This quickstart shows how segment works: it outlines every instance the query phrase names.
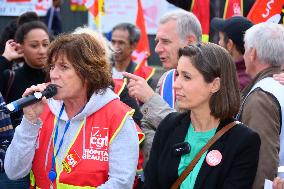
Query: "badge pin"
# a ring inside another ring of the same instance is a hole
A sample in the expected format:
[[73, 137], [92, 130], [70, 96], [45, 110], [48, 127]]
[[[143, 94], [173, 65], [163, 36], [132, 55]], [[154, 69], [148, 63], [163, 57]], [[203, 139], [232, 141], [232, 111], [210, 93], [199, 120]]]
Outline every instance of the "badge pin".
[[77, 165], [81, 160], [79, 156], [78, 155], [75, 150], [71, 150], [73, 151], [70, 151], [66, 157], [64, 159], [62, 163], [64, 170], [68, 173], [70, 173]]
[[71, 169], [68, 163], [64, 160], [63, 159], [62, 165], [64, 169], [67, 173], [70, 173], [71, 171]]
[[206, 161], [209, 166], [216, 166], [221, 162], [222, 158], [222, 154], [217, 150], [213, 150], [209, 152], [206, 157]]

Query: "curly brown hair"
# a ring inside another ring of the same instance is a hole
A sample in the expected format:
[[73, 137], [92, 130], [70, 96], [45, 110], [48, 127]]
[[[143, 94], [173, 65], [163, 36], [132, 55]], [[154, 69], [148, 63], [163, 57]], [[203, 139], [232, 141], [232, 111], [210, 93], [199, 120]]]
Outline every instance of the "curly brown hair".
[[83, 33], [81, 34], [64, 34], [56, 38], [49, 46], [47, 62], [46, 66], [49, 71], [54, 62], [58, 59], [61, 54], [65, 55], [68, 60], [72, 65], [79, 76], [81, 78], [82, 82], [87, 81], [87, 96], [89, 100], [90, 96], [94, 93], [104, 92], [106, 88], [110, 86], [112, 82], [112, 78], [109, 60], [105, 54], [106, 50], [102, 44], [95, 38], [88, 34]]

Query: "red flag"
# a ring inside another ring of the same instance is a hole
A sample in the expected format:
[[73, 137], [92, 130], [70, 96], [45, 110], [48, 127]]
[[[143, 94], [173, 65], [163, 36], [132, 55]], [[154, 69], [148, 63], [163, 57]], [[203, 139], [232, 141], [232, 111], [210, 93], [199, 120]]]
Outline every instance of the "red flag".
[[208, 0], [194, 0], [196, 1], [192, 1], [191, 10], [196, 16], [200, 22], [201, 23], [202, 31], [202, 41], [207, 42], [209, 41], [209, 36], [210, 12], [210, 1]]
[[226, 0], [226, 3], [225, 4], [223, 18], [226, 19], [231, 18], [233, 16], [242, 16], [243, 14], [243, 1], [241, 0]]
[[105, 15], [104, 0], [83, 0], [84, 2], [84, 4], [88, 10], [94, 17], [96, 24], [97, 29], [100, 31], [101, 31], [101, 21], [100, 19], [101, 15]]
[[140, 30], [141, 34], [141, 37], [137, 45], [137, 47], [135, 51], [134, 51], [132, 55], [133, 59], [136, 63], [140, 64], [143, 66], [147, 66], [147, 62], [146, 60], [150, 53], [148, 38], [145, 24], [144, 15], [142, 7], [141, 2], [140, 0], [137, 0], [138, 10], [137, 8], [136, 25]]
[[254, 4], [249, 13], [247, 17], [249, 19], [255, 24], [267, 21], [268, 20], [270, 20], [277, 23], [279, 22], [281, 18], [280, 14], [281, 14], [282, 7], [284, 4], [284, 0], [257, 0]]

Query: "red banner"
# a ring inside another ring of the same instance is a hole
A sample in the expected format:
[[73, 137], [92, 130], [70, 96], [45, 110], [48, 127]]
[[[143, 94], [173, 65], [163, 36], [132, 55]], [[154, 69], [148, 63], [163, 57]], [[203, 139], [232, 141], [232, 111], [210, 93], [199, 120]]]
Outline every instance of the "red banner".
[[233, 16], [242, 16], [243, 14], [243, 1], [241, 0], [226, 0], [226, 3], [225, 4], [223, 18], [226, 19], [231, 18]]
[[191, 10], [197, 17], [199, 20], [201, 24], [202, 28], [202, 41], [207, 42], [209, 39], [209, 35], [210, 11], [210, 1], [208, 0], [194, 0], [196, 1], [192, 1]]
[[284, 0], [257, 0], [254, 4], [249, 13], [247, 17], [249, 19], [255, 24], [267, 21], [268, 20], [270, 20], [277, 23], [279, 22], [281, 18], [280, 14], [281, 14], [282, 7], [284, 4]]
[[136, 26], [140, 29], [141, 35], [141, 37], [137, 45], [136, 51], [132, 54], [133, 58], [135, 62], [142, 65], [143, 66], [147, 66], [147, 62], [146, 60], [147, 58], [150, 54], [149, 43], [145, 25], [145, 22], [143, 10], [140, 0], [137, 0], [137, 7], [138, 5], [137, 11], [136, 22]]

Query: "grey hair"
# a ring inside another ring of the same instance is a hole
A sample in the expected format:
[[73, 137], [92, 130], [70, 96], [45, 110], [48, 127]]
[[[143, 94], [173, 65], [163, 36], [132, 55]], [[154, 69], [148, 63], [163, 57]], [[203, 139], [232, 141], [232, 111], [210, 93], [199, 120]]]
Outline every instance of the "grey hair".
[[113, 27], [112, 32], [114, 32], [116, 30], [127, 30], [129, 34], [129, 43], [132, 45], [139, 42], [141, 36], [141, 32], [140, 32], [139, 28], [134, 25], [130, 23], [121, 23]]
[[176, 20], [177, 28], [177, 32], [181, 40], [186, 40], [186, 38], [190, 35], [194, 35], [196, 38], [198, 43], [202, 41], [202, 32], [201, 25], [199, 21], [196, 16], [192, 13], [187, 11], [181, 10], [176, 10], [174, 11], [169, 12], [162, 16], [159, 23], [161, 24], [165, 24], [167, 22], [171, 20]]
[[256, 50], [257, 57], [264, 62], [271, 65], [276, 66], [281, 66], [284, 62], [284, 28], [282, 25], [274, 23], [268, 22], [263, 22], [265, 23], [260, 23], [253, 26], [249, 29], [246, 32], [244, 37], [245, 45], [246, 48], [255, 48]]
[[76, 34], [81, 34], [83, 33], [88, 34], [93, 37], [98, 41], [99, 41], [102, 48], [103, 49], [105, 49], [106, 58], [109, 59], [111, 58], [112, 54], [112, 47], [110, 43], [108, 41], [103, 35], [92, 29], [86, 26], [81, 26], [83, 27], [78, 27], [71, 33]]

